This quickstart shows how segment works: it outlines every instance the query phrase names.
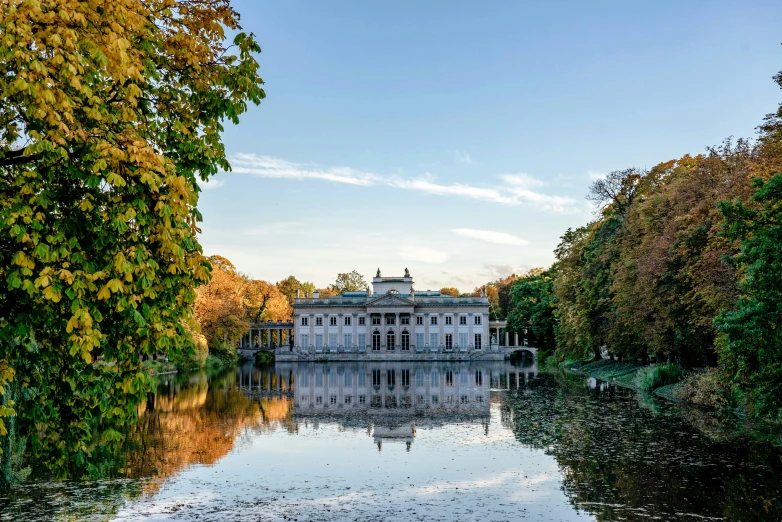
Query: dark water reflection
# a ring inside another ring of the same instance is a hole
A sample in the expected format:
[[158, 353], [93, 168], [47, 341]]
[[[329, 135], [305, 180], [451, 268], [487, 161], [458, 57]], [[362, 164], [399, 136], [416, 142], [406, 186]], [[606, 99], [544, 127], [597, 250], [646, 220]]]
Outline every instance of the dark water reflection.
[[539, 373], [531, 360], [519, 366], [502, 363], [395, 363], [279, 364], [267, 370], [248, 366], [217, 376], [201, 374], [161, 377], [157, 390], [140, 409], [140, 423], [128, 432], [128, 443], [112, 476], [102, 481], [29, 483], [6, 497], [0, 520], [280, 520], [532, 520], [781, 520], [782, 453], [771, 444], [730, 437], [711, 428], [709, 419], [689, 412], [682, 416], [672, 407], [597, 383]]

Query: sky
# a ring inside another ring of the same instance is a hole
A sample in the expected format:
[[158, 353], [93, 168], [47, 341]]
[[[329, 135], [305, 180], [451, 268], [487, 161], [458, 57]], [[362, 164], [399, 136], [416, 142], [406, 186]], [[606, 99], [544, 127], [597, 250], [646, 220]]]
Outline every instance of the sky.
[[357, 270], [369, 281], [379, 267], [386, 276], [402, 275], [408, 267], [419, 291], [453, 285], [465, 293], [488, 281], [553, 263], [553, 251], [565, 230], [587, 224], [595, 215], [584, 197], [592, 181], [610, 171], [635, 167], [641, 169], [687, 154], [697, 154], [731, 136], [752, 138], [764, 115], [776, 109], [782, 94], [771, 78], [782, 66], [782, 1], [533, 2], [467, 2], [455, 1], [338, 2], [234, 0], [244, 30], [255, 34], [263, 50], [258, 59], [267, 97], [259, 106], [251, 106], [238, 125], [227, 123], [223, 137], [232, 171], [222, 172], [204, 186], [198, 206], [204, 217], [199, 238], [207, 255], [222, 254], [249, 276], [274, 282], [291, 275], [325, 288], [339, 273]]

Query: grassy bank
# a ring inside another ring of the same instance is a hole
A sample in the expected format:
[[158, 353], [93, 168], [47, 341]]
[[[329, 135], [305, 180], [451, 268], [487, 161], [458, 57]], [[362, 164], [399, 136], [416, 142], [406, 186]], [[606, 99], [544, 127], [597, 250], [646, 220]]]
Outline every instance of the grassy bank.
[[566, 361], [560, 364], [559, 368], [565, 371], [579, 374], [645, 393], [653, 393], [657, 396], [667, 400], [678, 401], [674, 395], [674, 390], [686, 375], [685, 371], [677, 366], [670, 364], [653, 365], [649, 366], [633, 362], [615, 361], [608, 359], [597, 360], [587, 359], [586, 360]]
[[212, 355], [208, 355], [202, 366], [194, 362], [188, 365], [179, 365], [173, 362], [162, 359], [154, 360], [147, 360], [142, 363], [142, 368], [152, 375], [158, 375], [170, 373], [197, 371], [203, 369], [211, 373], [216, 373], [236, 365], [238, 360], [230, 360]]

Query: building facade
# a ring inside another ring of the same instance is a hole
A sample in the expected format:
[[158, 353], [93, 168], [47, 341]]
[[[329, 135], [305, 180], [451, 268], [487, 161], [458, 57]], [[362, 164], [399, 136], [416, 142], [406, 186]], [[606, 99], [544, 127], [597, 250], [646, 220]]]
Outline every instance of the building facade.
[[474, 297], [455, 297], [444, 295], [437, 291], [415, 291], [413, 279], [407, 270], [402, 277], [382, 277], [379, 269], [370, 290], [361, 292], [346, 292], [339, 296], [324, 298], [317, 296], [296, 298], [293, 306], [294, 340], [288, 350], [279, 350], [277, 356], [283, 360], [322, 359], [348, 360], [379, 359], [465, 360], [476, 358], [504, 358], [499, 352], [496, 338], [489, 337], [489, 302], [485, 295]]

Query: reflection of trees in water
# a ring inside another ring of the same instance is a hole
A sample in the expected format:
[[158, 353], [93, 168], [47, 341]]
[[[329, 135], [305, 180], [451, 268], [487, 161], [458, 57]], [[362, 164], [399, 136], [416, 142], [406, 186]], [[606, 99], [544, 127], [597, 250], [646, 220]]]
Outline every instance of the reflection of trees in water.
[[158, 392], [148, 400], [136, 426], [129, 431], [126, 475], [135, 478], [151, 478], [144, 490], [147, 494], [155, 492], [165, 479], [192, 465], [212, 465], [232, 450], [239, 436], [245, 432], [275, 429], [289, 421], [292, 405], [287, 397], [252, 400], [234, 385], [233, 371], [208, 383], [204, 373], [187, 376], [187, 381], [158, 386]]
[[727, 443], [707, 440], [680, 418], [672, 416], [654, 416], [648, 410], [638, 407], [632, 394], [611, 389], [602, 392], [564, 383], [558, 386], [550, 376], [544, 376], [524, 390], [508, 395], [502, 408], [501, 420], [523, 444], [544, 450], [556, 459], [563, 474], [563, 488], [573, 504], [603, 520], [641, 520], [656, 515], [665, 520], [686, 518], [683, 514], [694, 514], [738, 520], [782, 520], [779, 487], [782, 483], [782, 465], [779, 451], [769, 445], [743, 440]]

